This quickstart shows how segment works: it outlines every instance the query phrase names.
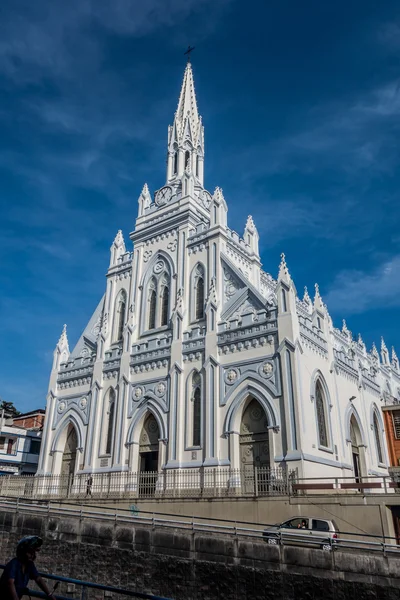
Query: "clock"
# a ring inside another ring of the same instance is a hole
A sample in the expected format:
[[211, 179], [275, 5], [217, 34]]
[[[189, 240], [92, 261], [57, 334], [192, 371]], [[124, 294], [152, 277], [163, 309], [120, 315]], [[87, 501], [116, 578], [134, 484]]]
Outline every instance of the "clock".
[[164, 186], [164, 187], [157, 191], [156, 195], [155, 196], [155, 202], [158, 206], [162, 206], [168, 203], [170, 200], [172, 196], [172, 191], [171, 187], [167, 186]]
[[209, 210], [212, 199], [211, 195], [208, 191], [204, 190], [201, 193], [200, 198], [203, 205], [207, 210], [208, 208]]

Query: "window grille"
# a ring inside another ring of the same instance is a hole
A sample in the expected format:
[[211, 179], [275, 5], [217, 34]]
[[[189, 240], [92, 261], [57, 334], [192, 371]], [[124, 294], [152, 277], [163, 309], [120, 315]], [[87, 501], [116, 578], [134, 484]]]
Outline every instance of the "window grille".
[[383, 463], [383, 455], [382, 451], [381, 440], [379, 430], [379, 426], [377, 417], [376, 412], [374, 412], [373, 419], [373, 425], [376, 443], [377, 450], [378, 460], [379, 463]]
[[391, 414], [393, 415], [393, 422], [395, 435], [396, 439], [400, 439], [400, 411], [395, 411]]
[[40, 452], [40, 448], [41, 442], [38, 440], [33, 440], [32, 438], [30, 445], [30, 453], [33, 454], [38, 455]]
[[316, 400], [317, 420], [319, 440], [319, 443], [321, 446], [328, 447], [328, 440], [326, 423], [325, 406], [321, 385], [318, 380], [316, 387]]

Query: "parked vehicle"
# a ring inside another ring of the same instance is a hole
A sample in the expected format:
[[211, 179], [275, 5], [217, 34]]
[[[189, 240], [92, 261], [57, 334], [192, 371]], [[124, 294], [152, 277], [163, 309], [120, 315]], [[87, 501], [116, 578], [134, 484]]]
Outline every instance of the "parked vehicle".
[[317, 517], [297, 517], [268, 528], [264, 530], [263, 535], [267, 543], [275, 545], [280, 543], [287, 544], [315, 546], [327, 551], [331, 551], [338, 536], [338, 528], [336, 524], [333, 520], [328, 520]]

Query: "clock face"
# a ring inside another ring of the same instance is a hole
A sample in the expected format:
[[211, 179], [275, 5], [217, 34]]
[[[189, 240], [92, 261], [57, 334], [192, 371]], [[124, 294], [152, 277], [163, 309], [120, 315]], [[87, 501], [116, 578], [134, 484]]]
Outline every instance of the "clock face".
[[172, 196], [172, 189], [168, 186], [166, 186], [162, 188], [156, 193], [155, 201], [158, 206], [162, 206], [169, 202]]
[[201, 194], [201, 199], [202, 203], [205, 208], [209, 209], [211, 202], [212, 198], [210, 193], [205, 190], [203, 190]]

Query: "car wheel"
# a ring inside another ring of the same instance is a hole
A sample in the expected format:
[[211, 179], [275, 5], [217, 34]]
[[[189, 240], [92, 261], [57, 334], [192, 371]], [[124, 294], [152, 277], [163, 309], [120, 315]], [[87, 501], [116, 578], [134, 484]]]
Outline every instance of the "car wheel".
[[268, 544], [274, 545], [278, 545], [278, 539], [275, 537], [269, 537], [267, 540]]
[[330, 551], [332, 550], [332, 546], [331, 545], [329, 542], [325, 542], [321, 545], [321, 549], [325, 551]]

